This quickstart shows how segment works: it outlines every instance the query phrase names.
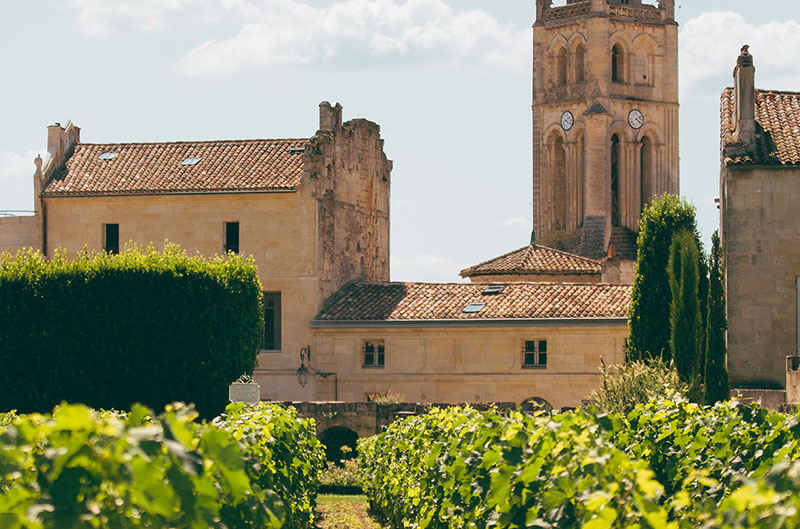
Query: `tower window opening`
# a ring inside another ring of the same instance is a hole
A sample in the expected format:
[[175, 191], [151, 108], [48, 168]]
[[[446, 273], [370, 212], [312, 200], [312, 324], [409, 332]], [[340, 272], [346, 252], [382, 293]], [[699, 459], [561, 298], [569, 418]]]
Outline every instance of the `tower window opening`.
[[567, 84], [567, 53], [566, 48], [562, 48], [557, 52], [556, 61], [556, 85], [561, 86]]
[[575, 53], [574, 71], [575, 82], [579, 83], [584, 82], [585, 78], [585, 66], [584, 62], [585, 56], [585, 50], [583, 44], [578, 44]]
[[652, 178], [653, 156], [653, 145], [651, 140], [645, 135], [640, 142], [640, 189], [641, 193], [640, 202], [640, 213], [648, 205], [651, 200], [652, 196], [653, 176]]
[[612, 226], [621, 226], [620, 214], [619, 185], [619, 181], [620, 141], [618, 136], [614, 134], [611, 139], [611, 158], [610, 177], [611, 207], [611, 214]]
[[615, 44], [612, 49], [612, 82], [616, 82], [620, 83], [624, 82], [624, 60], [625, 62], [624, 52], [622, 48], [619, 44]]

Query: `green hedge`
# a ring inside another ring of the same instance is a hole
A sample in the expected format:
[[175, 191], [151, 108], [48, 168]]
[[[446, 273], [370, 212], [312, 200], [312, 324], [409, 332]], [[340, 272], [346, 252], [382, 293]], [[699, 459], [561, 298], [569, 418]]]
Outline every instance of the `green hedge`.
[[172, 401], [194, 402], [203, 416], [214, 417], [227, 403], [227, 385], [244, 373], [253, 371], [261, 332], [260, 286], [254, 262], [231, 255], [209, 259], [188, 256], [176, 246], [167, 245], [163, 252], [132, 247], [117, 255], [82, 253], [70, 261], [59, 251], [48, 261], [37, 251], [0, 256], [0, 389], [0, 410], [16, 409], [22, 412], [45, 411], [62, 401], [81, 402], [96, 408], [128, 409], [135, 401], [157, 409]]

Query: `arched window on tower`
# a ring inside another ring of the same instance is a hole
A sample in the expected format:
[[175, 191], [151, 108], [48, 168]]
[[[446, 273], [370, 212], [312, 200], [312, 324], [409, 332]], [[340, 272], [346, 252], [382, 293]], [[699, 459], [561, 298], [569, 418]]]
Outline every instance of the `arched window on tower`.
[[620, 168], [619, 164], [621, 156], [620, 147], [620, 141], [618, 136], [614, 134], [611, 139], [611, 151], [610, 156], [611, 160], [610, 175], [611, 212], [612, 226], [620, 226], [620, 202], [619, 198], [620, 184], [619, 180], [620, 172]]
[[640, 202], [641, 212], [649, 204], [652, 199], [653, 193], [653, 153], [654, 149], [653, 144], [648, 136], [644, 136], [640, 143], [640, 187], [641, 193]]
[[557, 53], [556, 58], [556, 85], [561, 86], [567, 84], [567, 52], [566, 48], [562, 47]]
[[622, 83], [625, 79], [624, 65], [625, 61], [624, 50], [620, 44], [615, 44], [612, 49], [612, 82], [617, 82]]
[[554, 229], [566, 229], [566, 224], [566, 151], [563, 139], [560, 135], [556, 135], [553, 144], [553, 193], [554, 215]]
[[574, 72], [575, 83], [580, 83], [584, 82], [585, 78], [585, 66], [584, 62], [585, 54], [585, 50], [583, 44], [579, 43], [575, 51]]

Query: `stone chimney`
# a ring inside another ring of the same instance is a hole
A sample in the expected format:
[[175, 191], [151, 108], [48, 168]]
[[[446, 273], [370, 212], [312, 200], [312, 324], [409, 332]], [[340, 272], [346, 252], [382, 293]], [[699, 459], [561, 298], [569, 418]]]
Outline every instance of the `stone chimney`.
[[320, 109], [320, 122], [319, 129], [322, 131], [336, 131], [342, 127], [342, 106], [338, 103], [333, 107], [328, 101], [324, 101], [319, 105]]
[[[44, 171], [48, 174], [48, 168], [54, 168], [59, 166], [64, 162], [66, 157], [74, 146], [80, 141], [80, 128], [75, 126], [70, 122], [63, 128], [59, 122], [52, 125], [48, 126], [47, 150], [50, 157], [50, 161]], [[50, 176], [46, 173], [45, 177]]]
[[755, 116], [755, 70], [752, 56], [749, 52], [749, 46], [744, 44], [733, 73], [735, 106], [734, 115], [734, 135], [738, 142], [750, 146], [754, 146], [756, 129]]

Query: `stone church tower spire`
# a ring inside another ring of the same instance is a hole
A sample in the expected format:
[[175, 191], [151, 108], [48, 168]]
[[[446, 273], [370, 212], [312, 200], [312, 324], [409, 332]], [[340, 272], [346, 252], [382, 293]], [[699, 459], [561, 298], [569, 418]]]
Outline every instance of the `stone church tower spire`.
[[566, 5], [554, 6], [552, 0], [536, 0], [537, 16], [534, 27], [533, 80], [533, 216], [537, 238], [544, 244], [594, 258], [606, 257], [610, 251], [623, 260], [635, 260], [635, 234], [643, 207], [657, 195], [678, 192], [678, 33], [674, 15], [674, 0], [660, 0], [656, 6], [637, 0], [567, 0]]

